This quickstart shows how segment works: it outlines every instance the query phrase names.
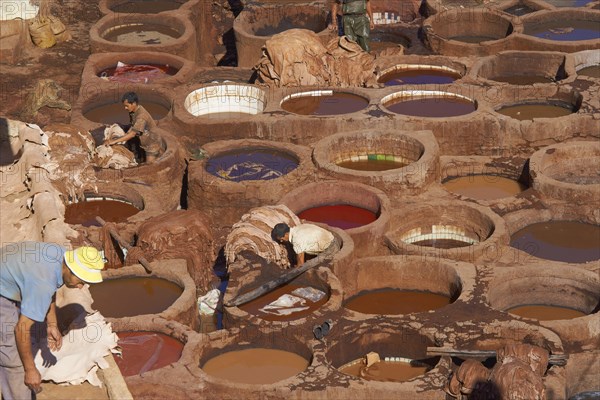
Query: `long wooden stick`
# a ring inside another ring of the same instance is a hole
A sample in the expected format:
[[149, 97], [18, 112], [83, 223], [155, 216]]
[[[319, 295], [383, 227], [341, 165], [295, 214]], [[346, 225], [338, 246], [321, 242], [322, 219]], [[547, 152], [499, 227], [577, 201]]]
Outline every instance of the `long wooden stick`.
[[[121, 247], [125, 248], [129, 251], [132, 247], [124, 240], [122, 238], [114, 229], [109, 227], [108, 230], [111, 237], [117, 241]], [[137, 259], [144, 268], [148, 274], [152, 273], [152, 269], [149, 262], [142, 256]], [[98, 223], [103, 227], [104, 227], [106, 223], [101, 217], [97, 216], [95, 218]]]
[[[446, 356], [465, 357], [486, 358], [495, 357], [497, 356], [496, 351], [492, 350], [461, 350], [449, 348], [433, 347], [427, 347], [427, 355], [437, 355]], [[569, 357], [567, 354], [550, 354], [549, 359], [549, 364], [562, 366], [566, 364]]]
[[293, 269], [284, 273], [277, 278], [268, 282], [249, 292], [240, 295], [225, 304], [226, 307], [234, 307], [248, 302], [290, 281], [310, 269], [320, 265], [324, 262], [329, 261], [332, 257], [340, 248], [341, 244], [338, 238], [335, 236], [333, 242], [329, 245], [327, 249], [320, 253], [317, 257], [306, 262], [301, 266]]

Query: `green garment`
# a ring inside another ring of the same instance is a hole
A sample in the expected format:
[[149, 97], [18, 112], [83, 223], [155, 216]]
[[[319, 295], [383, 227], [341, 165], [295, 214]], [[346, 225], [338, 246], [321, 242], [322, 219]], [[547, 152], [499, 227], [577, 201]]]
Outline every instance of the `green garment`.
[[358, 43], [364, 51], [370, 52], [369, 38], [370, 34], [370, 21], [366, 12], [366, 0], [356, 0], [348, 2], [342, 1], [343, 21], [343, 28], [345, 36], [349, 39]]

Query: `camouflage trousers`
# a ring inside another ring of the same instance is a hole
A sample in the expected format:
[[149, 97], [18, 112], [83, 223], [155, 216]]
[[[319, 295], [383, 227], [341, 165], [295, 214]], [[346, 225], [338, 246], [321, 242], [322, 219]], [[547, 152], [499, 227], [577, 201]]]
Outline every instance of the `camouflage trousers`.
[[369, 35], [370, 37], [370, 21], [366, 14], [359, 15], [349, 14], [343, 15], [343, 27], [345, 36], [349, 39], [359, 44], [363, 50], [370, 52]]

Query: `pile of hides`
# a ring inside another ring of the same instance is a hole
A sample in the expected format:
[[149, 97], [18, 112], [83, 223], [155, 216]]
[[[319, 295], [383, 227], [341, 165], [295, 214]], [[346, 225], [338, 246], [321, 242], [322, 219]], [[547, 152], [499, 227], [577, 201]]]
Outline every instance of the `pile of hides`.
[[544, 384], [542, 379], [548, 365], [549, 355], [548, 351], [536, 346], [525, 344], [510, 344], [497, 351], [497, 364], [490, 371], [478, 361], [471, 359], [465, 360], [457, 371], [451, 378], [446, 387], [446, 392], [457, 399], [462, 395], [468, 395], [470, 399], [492, 400], [496, 399], [517, 400], [543, 400], [547, 398]]
[[[126, 265], [137, 264], [140, 256], [145, 257], [150, 262], [159, 260], [176, 259], [185, 259], [187, 263], [187, 268], [197, 287], [205, 293], [209, 290], [213, 273], [212, 268], [215, 257], [214, 242], [208, 218], [199, 210], [176, 210], [145, 221], [138, 229], [136, 245], [128, 251], [125, 261]], [[110, 227], [115, 228], [114, 224], [107, 223], [103, 228], [101, 233], [105, 256], [113, 266], [119, 266], [121, 262], [118, 258], [109, 231]]]
[[166, 77], [169, 66], [167, 65], [154, 65], [136, 64], [134, 65], [118, 62], [114, 72], [110, 75], [102, 75], [101, 78], [109, 81], [116, 82], [148, 83], [153, 80]]
[[[134, 154], [121, 144], [111, 146], [105, 145], [101, 145], [96, 148], [93, 162], [98, 166], [103, 168], [122, 169], [136, 166], [137, 164]], [[118, 124], [114, 124], [104, 129], [104, 141], [109, 137], [113, 139], [125, 136], [125, 132]]]
[[290, 265], [287, 248], [275, 242], [271, 237], [271, 231], [276, 224], [281, 223], [285, 223], [292, 227], [300, 224], [300, 220], [290, 209], [283, 205], [277, 205], [273, 206], [265, 206], [252, 209], [246, 214], [242, 216], [240, 221], [233, 226], [231, 232], [227, 237], [225, 249], [225, 256], [228, 265], [232, 264], [243, 251], [249, 251], [272, 263], [276, 264], [281, 268], [288, 268]]
[[312, 86], [367, 87], [378, 87], [375, 72], [375, 57], [363, 51], [357, 43], [349, 41], [345, 36], [331, 39], [327, 46], [323, 45], [317, 34], [313, 31], [301, 29], [291, 29], [275, 35], [267, 41], [263, 49], [263, 55], [254, 69], [258, 72], [258, 82], [268, 86], [283, 87]]

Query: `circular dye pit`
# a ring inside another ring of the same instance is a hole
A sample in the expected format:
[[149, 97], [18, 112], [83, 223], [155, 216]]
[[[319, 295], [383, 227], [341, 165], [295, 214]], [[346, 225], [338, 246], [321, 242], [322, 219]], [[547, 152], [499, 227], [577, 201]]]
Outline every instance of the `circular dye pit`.
[[86, 198], [86, 201], [83, 201], [66, 205], [65, 214], [65, 222], [72, 225], [81, 225], [85, 227], [97, 226], [101, 226], [94, 217], [98, 216], [108, 222], [113, 222], [117, 223], [126, 222], [128, 218], [138, 213], [140, 210], [132, 204], [128, 202], [112, 199], [107, 199], [101, 198], [97, 199], [91, 198]]
[[[115, 123], [123, 125], [127, 125], [130, 124], [129, 115], [121, 102], [117, 102], [93, 107], [83, 113], [84, 118], [97, 123], [110, 125]], [[159, 120], [164, 118], [169, 113], [170, 109], [168, 106], [161, 104], [141, 99], [140, 103], [150, 114], [154, 120]]]
[[434, 225], [430, 227], [431, 233], [423, 233], [424, 228], [411, 231], [403, 235], [402, 241], [409, 244], [425, 247], [430, 247], [440, 249], [448, 249], [466, 247], [479, 243], [479, 240], [465, 234], [464, 229], [455, 226], [447, 225]]
[[291, 29], [307, 29], [317, 33], [323, 31], [326, 27], [323, 20], [321, 20], [312, 15], [304, 15], [300, 14], [296, 16], [292, 15], [284, 17], [272, 25], [258, 26], [253, 30], [253, 34], [257, 36], [271, 36], [285, 31]]
[[591, 391], [581, 392], [574, 395], [568, 398], [570, 399], [567, 400], [596, 400], [600, 399], [600, 390], [595, 390], [597, 391]]
[[184, 107], [192, 116], [204, 116], [210, 118], [221, 119], [236, 118], [242, 116], [253, 115], [261, 113], [264, 109], [266, 102], [266, 95], [264, 91], [258, 87], [250, 85], [236, 84], [230, 83], [228, 84], [216, 85], [204, 87], [194, 90], [187, 95], [184, 101]]
[[130, 23], [111, 28], [105, 31], [102, 36], [105, 40], [118, 43], [124, 43], [128, 45], [157, 45], [170, 43], [181, 36], [180, 32], [167, 25], [148, 23]]
[[583, 263], [600, 259], [600, 226], [586, 223], [571, 221], [550, 221], [532, 224], [514, 233], [511, 237], [510, 246], [536, 257], [549, 260], [576, 263]]
[[533, 8], [532, 8], [522, 3], [518, 3], [515, 5], [510, 7], [503, 10], [505, 12], [512, 15], [517, 16], [521, 16], [529, 14], [534, 12], [538, 10]]
[[432, 117], [439, 118], [466, 115], [476, 111], [477, 107], [474, 101], [466, 97], [446, 92], [426, 91], [408, 91], [404, 92], [398, 92], [384, 97], [381, 102], [391, 112], [403, 115], [423, 117]]
[[399, 289], [381, 289], [379, 290], [362, 292], [348, 299], [344, 305], [345, 308], [364, 314], [389, 315], [398, 315], [425, 312], [441, 308], [451, 303], [451, 299], [447, 296], [426, 292], [398, 290]]
[[448, 180], [443, 184], [446, 189], [451, 192], [474, 199], [488, 201], [513, 196], [527, 189], [527, 186], [517, 181], [512, 179], [494, 175], [472, 175], [468, 176], [453, 178]]
[[161, 64], [154, 64], [150, 63], [146, 64], [129, 64], [119, 63], [116, 66], [104, 69], [97, 74], [97, 76], [113, 82], [122, 82], [147, 83], [170, 76], [174, 75], [180, 70], [172, 66]]
[[343, 204], [337, 204], [335, 205], [328, 205], [309, 208], [297, 214], [299, 218], [309, 221], [322, 223], [345, 230], [360, 227], [372, 223], [378, 218], [377, 214], [367, 209], [351, 205]]
[[232, 382], [238, 383], [255, 384], [272, 384], [285, 379], [292, 377], [305, 370], [310, 362], [303, 357], [295, 353], [276, 349], [258, 348], [252, 348], [241, 350], [228, 352], [217, 356], [210, 359], [201, 367], [204, 372], [211, 376]]
[[128, 332], [118, 332], [118, 345], [122, 351], [122, 355], [113, 357], [121, 373], [124, 377], [139, 375], [149, 371], [164, 367], [179, 360], [183, 350], [184, 344], [173, 337], [158, 332], [134, 331]]
[[179, 298], [183, 291], [181, 287], [174, 283], [165, 279], [155, 278], [120, 278], [116, 279], [108, 279], [101, 282], [90, 286], [90, 290], [93, 300], [93, 308], [99, 311], [106, 317], [115, 318], [129, 317], [133, 316], [151, 314], [158, 314], [164, 311], [168, 308]]
[[372, 51], [381, 51], [387, 48], [396, 48], [401, 46], [406, 49], [411, 46], [410, 39], [402, 35], [396, 33], [390, 32], [384, 32], [372, 31], [370, 35], [370, 46]]
[[282, 176], [296, 169], [299, 164], [299, 160], [290, 154], [273, 149], [249, 149], [245, 150], [223, 153], [210, 158], [206, 164], [206, 170], [211, 174], [218, 177], [236, 182], [252, 180], [271, 180]]
[[413, 162], [403, 157], [387, 154], [363, 154], [365, 155], [354, 156], [337, 162], [336, 165], [340, 167], [360, 171], [385, 171], [405, 167]]
[[503, 38], [489, 35], [458, 35], [456, 36], [451, 36], [447, 39], [473, 44], [478, 44], [483, 42], [497, 40]]
[[532, 120], [535, 118], [557, 118], [569, 115], [576, 112], [578, 110], [573, 105], [565, 102], [555, 101], [556, 102], [538, 103], [526, 103], [510, 105], [502, 107], [495, 111], [501, 114], [518, 120]]
[[565, 307], [542, 305], [526, 305], [512, 308], [507, 310], [511, 314], [527, 318], [535, 319], [541, 321], [563, 320], [581, 317], [586, 315], [586, 314], [578, 310]]
[[575, 41], [600, 39], [600, 23], [597, 21], [561, 19], [545, 22], [525, 24], [524, 29], [524, 34], [543, 39], [555, 41]]
[[110, 10], [116, 13], [139, 14], [149, 14], [158, 13], [166, 11], [170, 11], [178, 9], [185, 1], [183, 0], [131, 0], [115, 4], [109, 7]]
[[289, 321], [299, 319], [309, 315], [326, 303], [328, 299], [327, 294], [318, 289], [308, 286], [304, 286], [293, 284], [287, 284], [272, 291], [238, 307], [249, 314], [255, 315], [264, 320], [271, 321]]
[[529, 75], [525, 74], [521, 75], [517, 74], [515, 75], [504, 75], [494, 76], [488, 79], [500, 82], [508, 83], [512, 85], [531, 85], [537, 83], [550, 83], [555, 82], [555, 79], [551, 77], [539, 75]]
[[585, 6], [593, 0], [545, 0], [545, 2], [557, 7], [561, 8], [566, 7], [576, 8], [577, 7], [583, 7]]
[[460, 73], [447, 67], [427, 65], [406, 65], [402, 66], [397, 66], [384, 71], [378, 81], [386, 86], [410, 85], [433, 84], [449, 84], [462, 77]]
[[581, 76], [585, 76], [595, 78], [600, 78], [600, 65], [593, 65], [591, 66], [585, 67], [577, 71], [577, 75]]
[[404, 382], [422, 375], [433, 368], [433, 366], [425, 363], [400, 357], [386, 357], [387, 359], [381, 360], [368, 366], [364, 358], [352, 361], [338, 368], [341, 373], [358, 377], [371, 381], [396, 382]]
[[347, 114], [359, 111], [367, 107], [369, 103], [364, 97], [351, 93], [337, 92], [330, 90], [321, 90], [323, 91], [306, 92], [294, 94], [287, 96], [282, 100], [281, 105], [282, 109], [289, 112], [302, 115], [313, 115], [318, 116]]

